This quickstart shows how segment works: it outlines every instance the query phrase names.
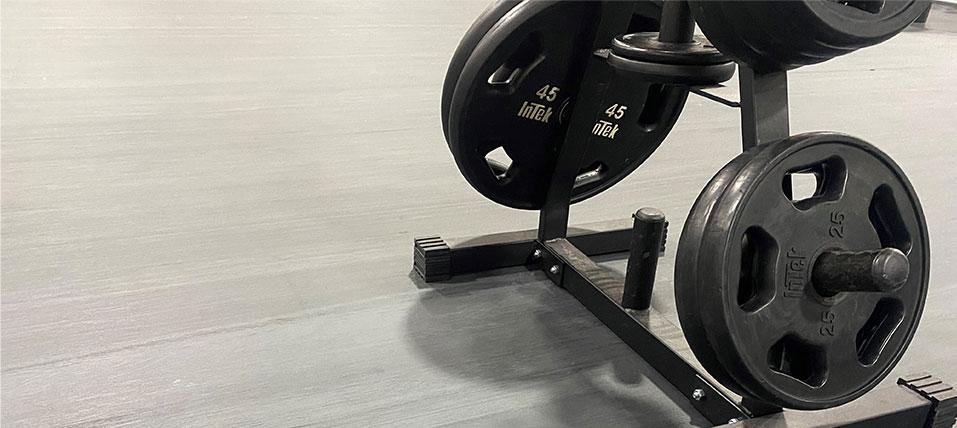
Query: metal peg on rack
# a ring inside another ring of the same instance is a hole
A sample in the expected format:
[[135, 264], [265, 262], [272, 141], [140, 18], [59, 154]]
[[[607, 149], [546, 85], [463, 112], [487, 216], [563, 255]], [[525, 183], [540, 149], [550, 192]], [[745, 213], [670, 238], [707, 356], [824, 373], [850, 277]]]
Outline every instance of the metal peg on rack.
[[634, 221], [630, 246], [630, 251], [621, 303], [622, 307], [630, 309], [644, 310], [650, 307], [657, 266], [658, 259], [664, 250], [667, 228], [667, 222], [663, 213], [655, 208], [641, 208], [633, 215]]

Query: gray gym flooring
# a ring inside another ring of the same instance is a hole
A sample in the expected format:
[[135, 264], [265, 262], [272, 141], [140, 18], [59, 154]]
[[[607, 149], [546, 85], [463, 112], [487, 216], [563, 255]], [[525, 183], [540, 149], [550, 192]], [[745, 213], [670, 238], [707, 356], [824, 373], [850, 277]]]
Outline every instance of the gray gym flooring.
[[[536, 272], [517, 269], [432, 286], [410, 275], [413, 237], [419, 235], [466, 236], [535, 227], [537, 214], [498, 207], [470, 188], [458, 172], [445, 145], [439, 121], [439, 96], [446, 65], [460, 36], [485, 5], [485, 1], [247, 1], [51, 2], [2, 2], [2, 425], [7, 426], [221, 425], [558, 426], [660, 426], [705, 424], [689, 407], [673, 404], [674, 391], [575, 301]], [[950, 8], [937, 7], [925, 29], [913, 29], [884, 44], [791, 73], [792, 131], [838, 130], [862, 137], [891, 154], [910, 176], [922, 199], [932, 235], [932, 285], [919, 334], [892, 376], [923, 370], [957, 383], [957, 281], [957, 203], [954, 180], [957, 162], [957, 19]], [[670, 217], [672, 244], [699, 189], [740, 148], [736, 110], [692, 96], [673, 133], [649, 161], [620, 185], [572, 209], [573, 224], [623, 218], [641, 206], [659, 207]], [[676, 321], [672, 292], [674, 245], [660, 264], [655, 306]]]

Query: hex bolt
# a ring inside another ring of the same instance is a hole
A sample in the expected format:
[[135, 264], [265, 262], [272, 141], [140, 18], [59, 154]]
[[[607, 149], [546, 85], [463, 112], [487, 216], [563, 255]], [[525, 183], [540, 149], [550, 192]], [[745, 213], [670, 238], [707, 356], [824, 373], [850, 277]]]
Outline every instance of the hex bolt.
[[734, 424], [740, 422], [741, 420], [737, 418], [732, 418], [728, 420], [728, 424]]
[[553, 265], [549, 268], [549, 272], [552, 274], [557, 275], [560, 271], [560, 267], [557, 265]]
[[535, 259], [540, 259], [542, 256], [542, 250], [540, 249], [535, 249], [532, 254], [532, 258]]
[[699, 388], [693, 391], [691, 396], [693, 400], [698, 401], [702, 401], [705, 397], [705, 391]]

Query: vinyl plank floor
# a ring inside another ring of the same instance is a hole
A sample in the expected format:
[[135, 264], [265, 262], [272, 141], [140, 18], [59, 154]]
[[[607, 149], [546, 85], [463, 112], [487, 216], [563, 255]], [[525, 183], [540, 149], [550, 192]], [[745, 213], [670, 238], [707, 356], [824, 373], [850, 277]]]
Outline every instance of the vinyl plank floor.
[[[704, 424], [695, 411], [671, 403], [676, 393], [573, 300], [538, 273], [515, 269], [432, 287], [410, 275], [413, 235], [466, 236], [534, 227], [537, 215], [496, 206], [473, 191], [459, 174], [443, 141], [438, 103], [445, 67], [459, 37], [485, 6], [482, 1], [223, 1], [3, 1], [0, 23], [2, 209], [0, 338], [1, 422], [8, 426], [195, 425], [297, 425], [655, 426]], [[932, 286], [919, 335], [892, 376], [925, 369], [957, 383], [955, 322], [949, 296], [956, 292], [957, 258], [951, 251], [957, 231], [957, 199], [950, 187], [957, 160], [952, 144], [957, 132], [957, 27], [952, 8], [940, 6], [924, 29], [913, 29], [881, 45], [791, 73], [792, 130], [840, 130], [869, 140], [897, 159], [919, 191], [932, 233]], [[697, 193], [714, 172], [738, 152], [736, 111], [692, 96], [672, 135], [641, 169], [614, 188], [572, 209], [576, 224], [624, 217], [640, 206], [657, 206], [670, 216], [674, 238]], [[676, 322], [672, 293], [673, 249], [661, 263], [655, 306]]]

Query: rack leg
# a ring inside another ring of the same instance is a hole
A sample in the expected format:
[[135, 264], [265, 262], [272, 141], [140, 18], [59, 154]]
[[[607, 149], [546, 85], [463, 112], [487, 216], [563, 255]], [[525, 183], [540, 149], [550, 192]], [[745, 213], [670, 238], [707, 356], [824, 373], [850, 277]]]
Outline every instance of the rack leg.
[[[435, 236], [416, 238], [414, 242], [413, 266], [416, 273], [427, 282], [443, 281], [459, 275], [495, 269], [534, 264], [537, 260], [535, 250], [540, 247], [536, 239], [537, 229], [466, 238], [454, 239], [445, 239]], [[589, 256], [617, 253], [628, 251], [632, 230], [627, 221], [620, 220], [588, 224], [568, 229], [568, 239]]]

